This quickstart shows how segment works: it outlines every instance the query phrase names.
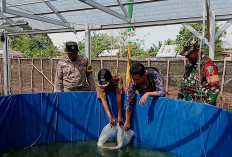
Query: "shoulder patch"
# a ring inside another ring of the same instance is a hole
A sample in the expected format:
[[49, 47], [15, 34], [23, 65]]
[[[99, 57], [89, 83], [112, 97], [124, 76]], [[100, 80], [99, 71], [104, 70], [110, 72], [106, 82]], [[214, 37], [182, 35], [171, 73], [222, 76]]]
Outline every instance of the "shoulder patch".
[[86, 72], [87, 71], [88, 72], [92, 72], [93, 70], [92, 66], [91, 65], [89, 61], [88, 63]]
[[219, 79], [217, 67], [215, 65], [212, 61], [207, 61], [204, 66], [204, 69], [206, 77], [208, 84], [215, 84], [219, 83]]
[[87, 68], [87, 72], [92, 72], [93, 70], [92, 66], [90, 65], [88, 65]]

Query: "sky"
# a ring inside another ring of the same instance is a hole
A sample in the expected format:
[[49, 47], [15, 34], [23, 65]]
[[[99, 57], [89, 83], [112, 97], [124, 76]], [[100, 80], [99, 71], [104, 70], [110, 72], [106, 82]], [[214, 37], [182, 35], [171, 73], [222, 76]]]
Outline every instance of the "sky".
[[[177, 35], [179, 34], [179, 31], [182, 26], [181, 24], [175, 24], [177, 25], [157, 26], [140, 28], [136, 28], [135, 30], [135, 34], [136, 34], [135, 38], [140, 39], [144, 39], [144, 47], [142, 47], [146, 50], [149, 49], [152, 45], [153, 44], [158, 45], [159, 41], [161, 41], [163, 42], [168, 39], [175, 40]], [[77, 42], [83, 40], [84, 38], [85, 33], [83, 32], [78, 32], [75, 34], [72, 32], [68, 32], [70, 33], [57, 33], [49, 34], [50, 37], [55, 47], [56, 46], [62, 49], [63, 43], [67, 42], [68, 41], [75, 41]], [[232, 45], [232, 24], [226, 31], [227, 33], [225, 40], [231, 43]], [[97, 31], [103, 33], [107, 33], [110, 35], [114, 35], [118, 33], [118, 30], [109, 30], [105, 31]], [[226, 22], [220, 22], [219, 25], [222, 25]]]

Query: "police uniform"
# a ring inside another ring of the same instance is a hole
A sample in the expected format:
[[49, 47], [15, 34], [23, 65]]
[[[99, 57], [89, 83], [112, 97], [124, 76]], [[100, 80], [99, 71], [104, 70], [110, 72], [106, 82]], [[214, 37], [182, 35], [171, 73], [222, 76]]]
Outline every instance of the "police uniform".
[[[193, 101], [211, 104], [216, 106], [216, 100], [220, 90], [219, 89], [219, 81], [218, 70], [216, 66], [213, 61], [209, 58], [205, 56], [201, 59], [200, 74], [202, 76], [198, 76], [197, 68], [197, 64], [193, 64], [191, 63], [186, 66], [184, 75], [181, 81], [181, 84], [178, 95], [178, 99], [189, 101]], [[195, 42], [192, 41], [192, 45], [191, 42], [180, 54], [184, 56], [186, 56], [191, 53], [192, 50], [193, 52]]]
[[93, 70], [87, 58], [82, 56], [78, 55], [76, 60], [72, 62], [69, 58], [65, 58], [59, 61], [57, 65], [56, 75], [55, 80], [55, 85], [54, 90], [55, 92], [59, 92], [64, 91], [64, 92], [71, 91], [95, 91], [96, 89], [94, 79], [92, 72]]
[[112, 79], [107, 87], [104, 88], [100, 86], [97, 86], [97, 97], [100, 98], [105, 98], [106, 96], [106, 92], [116, 92], [116, 94], [122, 94], [124, 93], [123, 84], [123, 80], [121, 76], [117, 74], [112, 74]]

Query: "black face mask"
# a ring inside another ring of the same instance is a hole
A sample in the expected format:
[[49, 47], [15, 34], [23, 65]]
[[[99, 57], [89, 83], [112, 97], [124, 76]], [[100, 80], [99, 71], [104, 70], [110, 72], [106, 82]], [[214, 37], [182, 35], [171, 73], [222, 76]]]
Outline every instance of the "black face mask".
[[141, 93], [143, 93], [143, 88], [138, 84], [137, 84], [133, 86], [133, 89], [136, 94]]

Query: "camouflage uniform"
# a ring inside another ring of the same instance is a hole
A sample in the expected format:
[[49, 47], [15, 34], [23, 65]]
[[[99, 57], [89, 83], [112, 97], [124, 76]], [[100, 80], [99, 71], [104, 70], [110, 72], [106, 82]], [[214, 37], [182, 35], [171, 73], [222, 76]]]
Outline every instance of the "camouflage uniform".
[[[216, 65], [207, 57], [203, 57], [201, 61], [201, 73], [200, 71], [201, 77], [199, 82], [197, 70], [197, 64], [190, 64], [186, 66], [185, 73], [181, 81], [181, 84], [180, 89], [178, 95], [178, 99], [180, 99], [188, 101], [194, 101], [211, 104], [216, 105], [216, 100], [219, 93], [219, 84], [218, 86], [219, 80], [218, 75], [213, 75], [213, 77], [209, 78], [206, 74], [207, 72], [211, 73], [215, 71], [217, 71]], [[206, 66], [208, 67], [204, 66], [209, 64], [210, 62], [212, 66]], [[201, 88], [199, 88], [200, 86], [201, 84]]]
[[77, 60], [73, 62], [66, 58], [63, 59], [58, 62], [56, 71], [55, 84], [54, 90], [55, 92], [59, 92], [64, 91], [64, 92], [69, 91], [95, 91], [96, 89], [94, 79], [92, 72], [93, 70], [87, 58], [82, 56], [78, 55]]

